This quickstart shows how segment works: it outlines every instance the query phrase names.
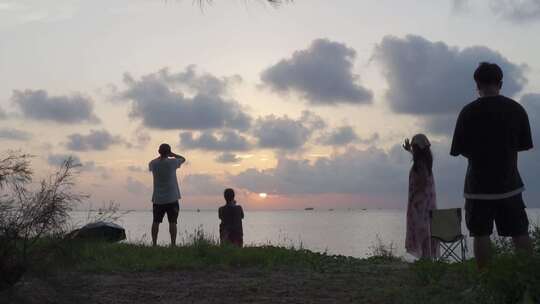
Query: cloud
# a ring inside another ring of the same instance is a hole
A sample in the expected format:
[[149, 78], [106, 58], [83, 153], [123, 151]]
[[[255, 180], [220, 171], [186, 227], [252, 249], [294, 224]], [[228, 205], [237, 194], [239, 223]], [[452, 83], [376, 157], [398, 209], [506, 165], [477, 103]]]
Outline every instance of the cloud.
[[[235, 186], [255, 193], [264, 192], [280, 195], [292, 196], [328, 194], [353, 194], [388, 202], [395, 208], [405, 208], [407, 203], [408, 183], [408, 177], [411, 166], [411, 155], [402, 149], [400, 145], [395, 145], [387, 151], [372, 146], [364, 149], [350, 147], [343, 152], [326, 157], [321, 157], [316, 160], [283, 158], [279, 159], [276, 167], [267, 169], [248, 169], [238, 174], [229, 176], [228, 180]], [[433, 141], [432, 145], [434, 157], [434, 173], [439, 203], [439, 207], [459, 206], [463, 204], [463, 185], [466, 169], [466, 160], [462, 158], [449, 157], [449, 141], [440, 142]]]
[[126, 179], [125, 188], [129, 193], [136, 195], [147, 195], [151, 194], [152, 190], [145, 184], [137, 180], [130, 176], [129, 175]]
[[95, 115], [92, 101], [88, 98], [78, 94], [67, 96], [49, 96], [47, 92], [43, 90], [25, 90], [23, 91], [15, 90], [12, 96], [12, 100], [19, 109], [25, 118], [41, 121], [53, 121], [59, 123], [69, 124], [88, 123], [95, 124], [100, 122], [99, 118]]
[[224, 94], [233, 85], [242, 82], [242, 78], [238, 75], [234, 75], [229, 77], [223, 77], [219, 78], [208, 73], [198, 74], [196, 65], [188, 65], [185, 70], [177, 73], [171, 73], [167, 67], [158, 72], [160, 78], [171, 84], [179, 84], [193, 90], [198, 93], [216, 96]]
[[119, 136], [111, 135], [108, 131], [104, 130], [91, 130], [89, 134], [85, 135], [79, 134], [78, 133], [69, 135], [68, 137], [68, 141], [65, 146], [70, 150], [75, 151], [102, 151], [106, 150], [113, 145], [124, 143], [124, 140]]
[[432, 42], [419, 36], [409, 35], [404, 38], [386, 36], [375, 48], [373, 57], [381, 66], [389, 87], [386, 93], [386, 98], [392, 110], [397, 113], [412, 114], [423, 118], [423, 124], [431, 133], [450, 134], [454, 127], [456, 117], [462, 107], [476, 98], [476, 86], [473, 79], [473, 74], [479, 63], [483, 61], [495, 62], [500, 65], [504, 72], [504, 83], [502, 93], [508, 96], [513, 96], [522, 90], [527, 81], [525, 74], [526, 66], [517, 64], [510, 61], [498, 52], [482, 46], [476, 46], [464, 48], [451, 47], [442, 42]]
[[[459, 206], [464, 200], [462, 196], [463, 190], [463, 183], [466, 172], [467, 159], [460, 157], [449, 157], [449, 140], [443, 140], [442, 142], [432, 141], [432, 149], [434, 156], [434, 171], [438, 198], [448, 206]], [[525, 194], [527, 205], [530, 207], [536, 207], [540, 206], [538, 202], [540, 198], [540, 181], [537, 177], [540, 167], [540, 154], [533, 150], [520, 153], [519, 158], [519, 168], [527, 190]], [[537, 146], [540, 142], [540, 94], [526, 94], [521, 98], [521, 102], [528, 114], [531, 126], [533, 141]], [[396, 146], [389, 152], [390, 158], [397, 159], [400, 157], [408, 157], [401, 150], [400, 146]], [[438, 124], [439, 127], [452, 124], [452, 128], [455, 123], [456, 117], [452, 116], [441, 116], [449, 119], [449, 123], [430, 121], [432, 125]]]
[[533, 136], [533, 144], [540, 145], [540, 93], [530, 93], [522, 96], [521, 101], [520, 101], [523, 106], [527, 112], [529, 119], [531, 127], [531, 131]]
[[137, 80], [128, 74], [123, 77], [127, 89], [119, 93], [121, 99], [131, 101], [131, 107], [130, 116], [135, 119], [140, 119], [145, 126], [158, 129], [176, 129], [199, 130], [223, 128], [225, 127], [238, 130], [247, 130], [251, 123], [251, 118], [237, 101], [226, 98], [216, 93], [223, 93], [223, 89], [215, 85], [203, 85], [198, 82], [206, 83], [210, 81], [195, 81], [196, 86], [191, 79], [185, 83], [190, 85], [191, 89], [198, 88], [192, 97], [186, 96], [181, 90], [177, 89], [177, 84], [183, 78], [175, 74], [170, 74], [166, 69], [162, 71], [144, 76]]
[[[536, 106], [540, 105], [540, 93], [527, 93], [522, 96], [521, 101], [522, 104], [532, 106]], [[535, 111], [537, 110], [536, 108]]]
[[527, 80], [524, 74], [526, 67], [511, 62], [501, 54], [486, 47], [480, 46], [469, 47], [462, 49], [451, 47], [442, 42], [432, 42], [420, 36], [409, 35], [404, 38], [385, 36], [380, 44], [375, 47], [374, 58], [381, 66], [389, 86], [386, 97], [393, 111], [400, 113], [426, 115], [456, 113], [464, 105], [474, 99], [476, 90], [473, 78], [473, 74], [479, 63], [483, 61], [495, 62], [500, 65], [505, 74], [503, 91], [506, 95], [511, 96], [521, 91]]
[[527, 110], [530, 116], [537, 117], [540, 119], [540, 93], [528, 93], [523, 95], [521, 99], [521, 103]]
[[379, 141], [380, 137], [378, 133], [373, 133], [372, 135], [367, 138], [359, 138], [359, 140], [358, 141], [363, 144], [369, 145], [373, 145], [374, 144], [378, 141]]
[[191, 174], [186, 176], [183, 180], [182, 187], [183, 192], [187, 195], [217, 195], [222, 194], [225, 187], [214, 175], [206, 174]]
[[450, 136], [453, 134], [455, 127], [456, 121], [457, 123], [458, 112], [451, 114], [435, 115], [425, 116], [423, 120], [423, 126], [430, 132], [434, 134], [438, 134]]
[[78, 166], [78, 170], [81, 172], [96, 172], [100, 173], [101, 177], [105, 179], [111, 178], [106, 167], [98, 166], [94, 161], [90, 161], [82, 162], [78, 155], [70, 154], [50, 154], [47, 158], [47, 163], [52, 166], [58, 167], [61, 166], [70, 158], [72, 159], [74, 165]]
[[234, 131], [225, 131], [216, 132], [206, 131], [201, 132], [198, 136], [194, 136], [193, 132], [182, 132], [180, 135], [180, 147], [187, 149], [196, 149], [212, 151], [244, 151], [249, 150], [251, 146], [247, 139], [243, 136]]
[[[540, 20], [540, 0], [487, 0], [489, 1], [484, 1], [492, 12], [499, 17], [507, 21], [519, 24], [523, 24]], [[462, 11], [471, 6], [472, 1], [468, 0], [452, 0], [452, 4], [454, 11]]]
[[330, 132], [325, 134], [318, 139], [318, 142], [323, 145], [334, 146], [343, 146], [358, 140], [359, 138], [352, 126], [342, 126]]
[[524, 23], [532, 21], [536, 21], [540, 20], [540, 1], [538, 0], [491, 0], [490, 3], [490, 7], [495, 13], [499, 15], [503, 18], [510, 21], [517, 23]]
[[[463, 188], [467, 167], [467, 160], [463, 157], [452, 157], [449, 155], [450, 147], [450, 140], [445, 140], [441, 142], [432, 141], [432, 150], [434, 162], [433, 165], [433, 171], [435, 178], [435, 182], [438, 205], [439, 208], [446, 206], [458, 207], [462, 207], [464, 203], [463, 192]], [[399, 145], [394, 148], [397, 150], [402, 154], [402, 149]], [[411, 156], [407, 155], [409, 161], [409, 165], [412, 165]]]
[[403, 193], [407, 186], [407, 174], [408, 160], [396, 158], [380, 149], [371, 147], [364, 150], [349, 148], [344, 153], [320, 158], [313, 162], [303, 159], [298, 160], [285, 158], [280, 158], [275, 168], [261, 170], [255, 169], [249, 169], [230, 177], [231, 181], [236, 185], [253, 192], [265, 192], [288, 195], [332, 193], [367, 194], [378, 195], [391, 192]]
[[540, 199], [540, 180], [538, 177], [538, 173], [540, 170], [540, 155], [538, 152], [538, 147], [540, 147], [540, 93], [530, 93], [523, 95], [520, 101], [527, 112], [531, 128], [533, 143], [535, 147], [531, 150], [519, 153], [519, 165], [520, 173], [527, 189], [525, 193], [527, 207], [540, 207], [539, 201]]
[[324, 39], [315, 39], [307, 49], [294, 52], [290, 58], [284, 59], [262, 71], [261, 80], [263, 84], [278, 93], [286, 93], [295, 92], [310, 103], [316, 105], [355, 104], [370, 104], [373, 98], [373, 93], [359, 84], [359, 75], [353, 73], [354, 61], [356, 57], [356, 51], [344, 44]]
[[126, 142], [126, 145], [128, 148], [143, 149], [146, 147], [151, 140], [151, 135], [142, 128], [140, 126], [134, 133], [130, 142]]
[[286, 115], [282, 117], [278, 117], [274, 115], [270, 115], [257, 119], [254, 126], [253, 135], [257, 138], [259, 147], [264, 148], [271, 148], [289, 150], [295, 150], [301, 148], [310, 138], [314, 131], [322, 128], [326, 125], [320, 117], [308, 111], [304, 111], [299, 119], [295, 120], [290, 118]]
[[130, 165], [127, 167], [128, 171], [135, 172], [143, 172], [145, 171], [142, 167], [138, 166]]
[[93, 161], [87, 161], [82, 164], [82, 171], [89, 172], [93, 172], [98, 173], [101, 178], [104, 179], [110, 179], [111, 175], [106, 167], [98, 165]]
[[[434, 164], [436, 171], [437, 195], [454, 196], [459, 202], [463, 201], [461, 194], [463, 190], [463, 181], [466, 171], [467, 160], [462, 157], [448, 159], [449, 147], [449, 143], [440, 144], [434, 142], [433, 149], [435, 157]], [[538, 179], [538, 173], [540, 170], [540, 155], [535, 148], [532, 150], [519, 153], [519, 169], [527, 190], [524, 193], [527, 206], [532, 207], [540, 207], [540, 179]], [[536, 93], [524, 94], [520, 102], [527, 111], [529, 118], [533, 140], [536, 147], [540, 144], [540, 94]], [[456, 192], [460, 196], [455, 196]]]
[[467, 0], [452, 0], [452, 8], [454, 12], [459, 12], [464, 10], [468, 7], [469, 1]]
[[8, 128], [4, 128], [0, 129], [0, 138], [3, 139], [10, 140], [23, 141], [27, 141], [31, 139], [32, 138], [32, 134], [28, 133], [28, 132], [16, 129]]
[[216, 161], [220, 163], [237, 163], [241, 161], [241, 158], [239, 157], [235, 154], [228, 152], [226, 152], [219, 155], [215, 158]]
[[527, 112], [530, 122], [533, 141], [535, 148], [529, 151], [523, 152], [519, 154], [519, 164], [520, 172], [527, 190], [525, 194], [527, 206], [540, 206], [537, 202], [540, 200], [540, 180], [538, 177], [538, 173], [540, 170], [540, 155], [538, 152], [538, 147], [540, 147], [540, 93], [530, 93], [524, 95], [521, 99], [521, 103]]
[[49, 165], [56, 166], [60, 166], [65, 163], [64, 162], [70, 158], [72, 159], [74, 164], [81, 164], [81, 160], [80, 159], [77, 155], [69, 154], [51, 154], [47, 157], [47, 161]]

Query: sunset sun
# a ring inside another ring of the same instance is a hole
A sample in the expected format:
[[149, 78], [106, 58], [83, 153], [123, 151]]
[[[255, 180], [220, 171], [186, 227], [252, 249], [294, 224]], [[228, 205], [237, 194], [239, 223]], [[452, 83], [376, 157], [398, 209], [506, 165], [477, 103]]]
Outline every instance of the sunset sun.
[[268, 194], [266, 193], [259, 193], [259, 197], [263, 199], [267, 198]]

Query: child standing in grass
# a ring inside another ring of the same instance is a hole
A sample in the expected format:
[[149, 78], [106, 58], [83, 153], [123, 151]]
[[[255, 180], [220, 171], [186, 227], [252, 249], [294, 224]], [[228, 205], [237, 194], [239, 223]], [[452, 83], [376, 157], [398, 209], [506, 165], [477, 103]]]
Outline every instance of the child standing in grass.
[[409, 177], [409, 189], [407, 215], [406, 248], [407, 252], [418, 258], [433, 258], [437, 257], [439, 253], [438, 242], [431, 239], [430, 218], [430, 211], [436, 209], [436, 200], [435, 185], [432, 171], [433, 159], [428, 138], [423, 134], [418, 134], [413, 137], [411, 142], [406, 138], [403, 148], [412, 154], [413, 158], [413, 163]]
[[239, 247], [243, 247], [243, 232], [242, 221], [244, 217], [244, 213], [242, 207], [236, 203], [235, 198], [235, 193], [233, 189], [227, 188], [224, 192], [224, 196], [226, 203], [225, 205], [219, 208], [219, 219], [221, 220], [220, 227], [220, 238], [221, 244], [227, 243], [231, 243]]

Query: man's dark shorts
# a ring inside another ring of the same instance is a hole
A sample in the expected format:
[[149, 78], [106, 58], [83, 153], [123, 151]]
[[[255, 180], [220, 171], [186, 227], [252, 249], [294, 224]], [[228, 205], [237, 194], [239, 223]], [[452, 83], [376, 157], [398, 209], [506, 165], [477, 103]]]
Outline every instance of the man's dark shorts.
[[493, 221], [496, 225], [499, 236], [522, 236], [528, 234], [529, 224], [528, 218], [525, 209], [525, 205], [523, 201], [522, 194], [517, 195], [509, 198], [497, 200], [487, 200], [467, 199], [465, 204], [466, 216], [466, 221], [467, 227], [472, 237], [476, 236], [478, 237], [491, 235], [493, 231]]
[[180, 202], [176, 201], [175, 202], [164, 204], [153, 204], [153, 222], [156, 223], [161, 223], [163, 220], [165, 213], [167, 214], [168, 222], [171, 223], [177, 223], [177, 221], [179, 213], [179, 203]]

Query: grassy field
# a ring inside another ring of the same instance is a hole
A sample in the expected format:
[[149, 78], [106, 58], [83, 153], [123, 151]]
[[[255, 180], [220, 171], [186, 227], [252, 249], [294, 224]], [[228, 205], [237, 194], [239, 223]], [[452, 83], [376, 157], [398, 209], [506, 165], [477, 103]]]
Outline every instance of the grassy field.
[[[196, 233], [190, 242], [175, 248], [155, 247], [133, 244], [114, 244], [102, 242], [67, 241], [59, 243], [43, 242], [41, 252], [50, 252], [36, 259], [29, 266], [30, 270], [21, 284], [4, 293], [0, 298], [15, 303], [155, 303], [387, 303], [538, 303], [540, 299], [540, 259], [537, 255], [531, 258], [520, 257], [505, 249], [504, 244], [498, 246], [499, 251], [490, 270], [481, 274], [477, 272], [473, 261], [452, 264], [427, 261], [407, 263], [395, 257], [386, 248], [377, 248], [371, 258], [361, 259], [317, 253], [299, 248], [288, 248], [268, 246], [239, 248], [218, 245], [202, 233]], [[56, 246], [52, 251], [48, 246]]]

